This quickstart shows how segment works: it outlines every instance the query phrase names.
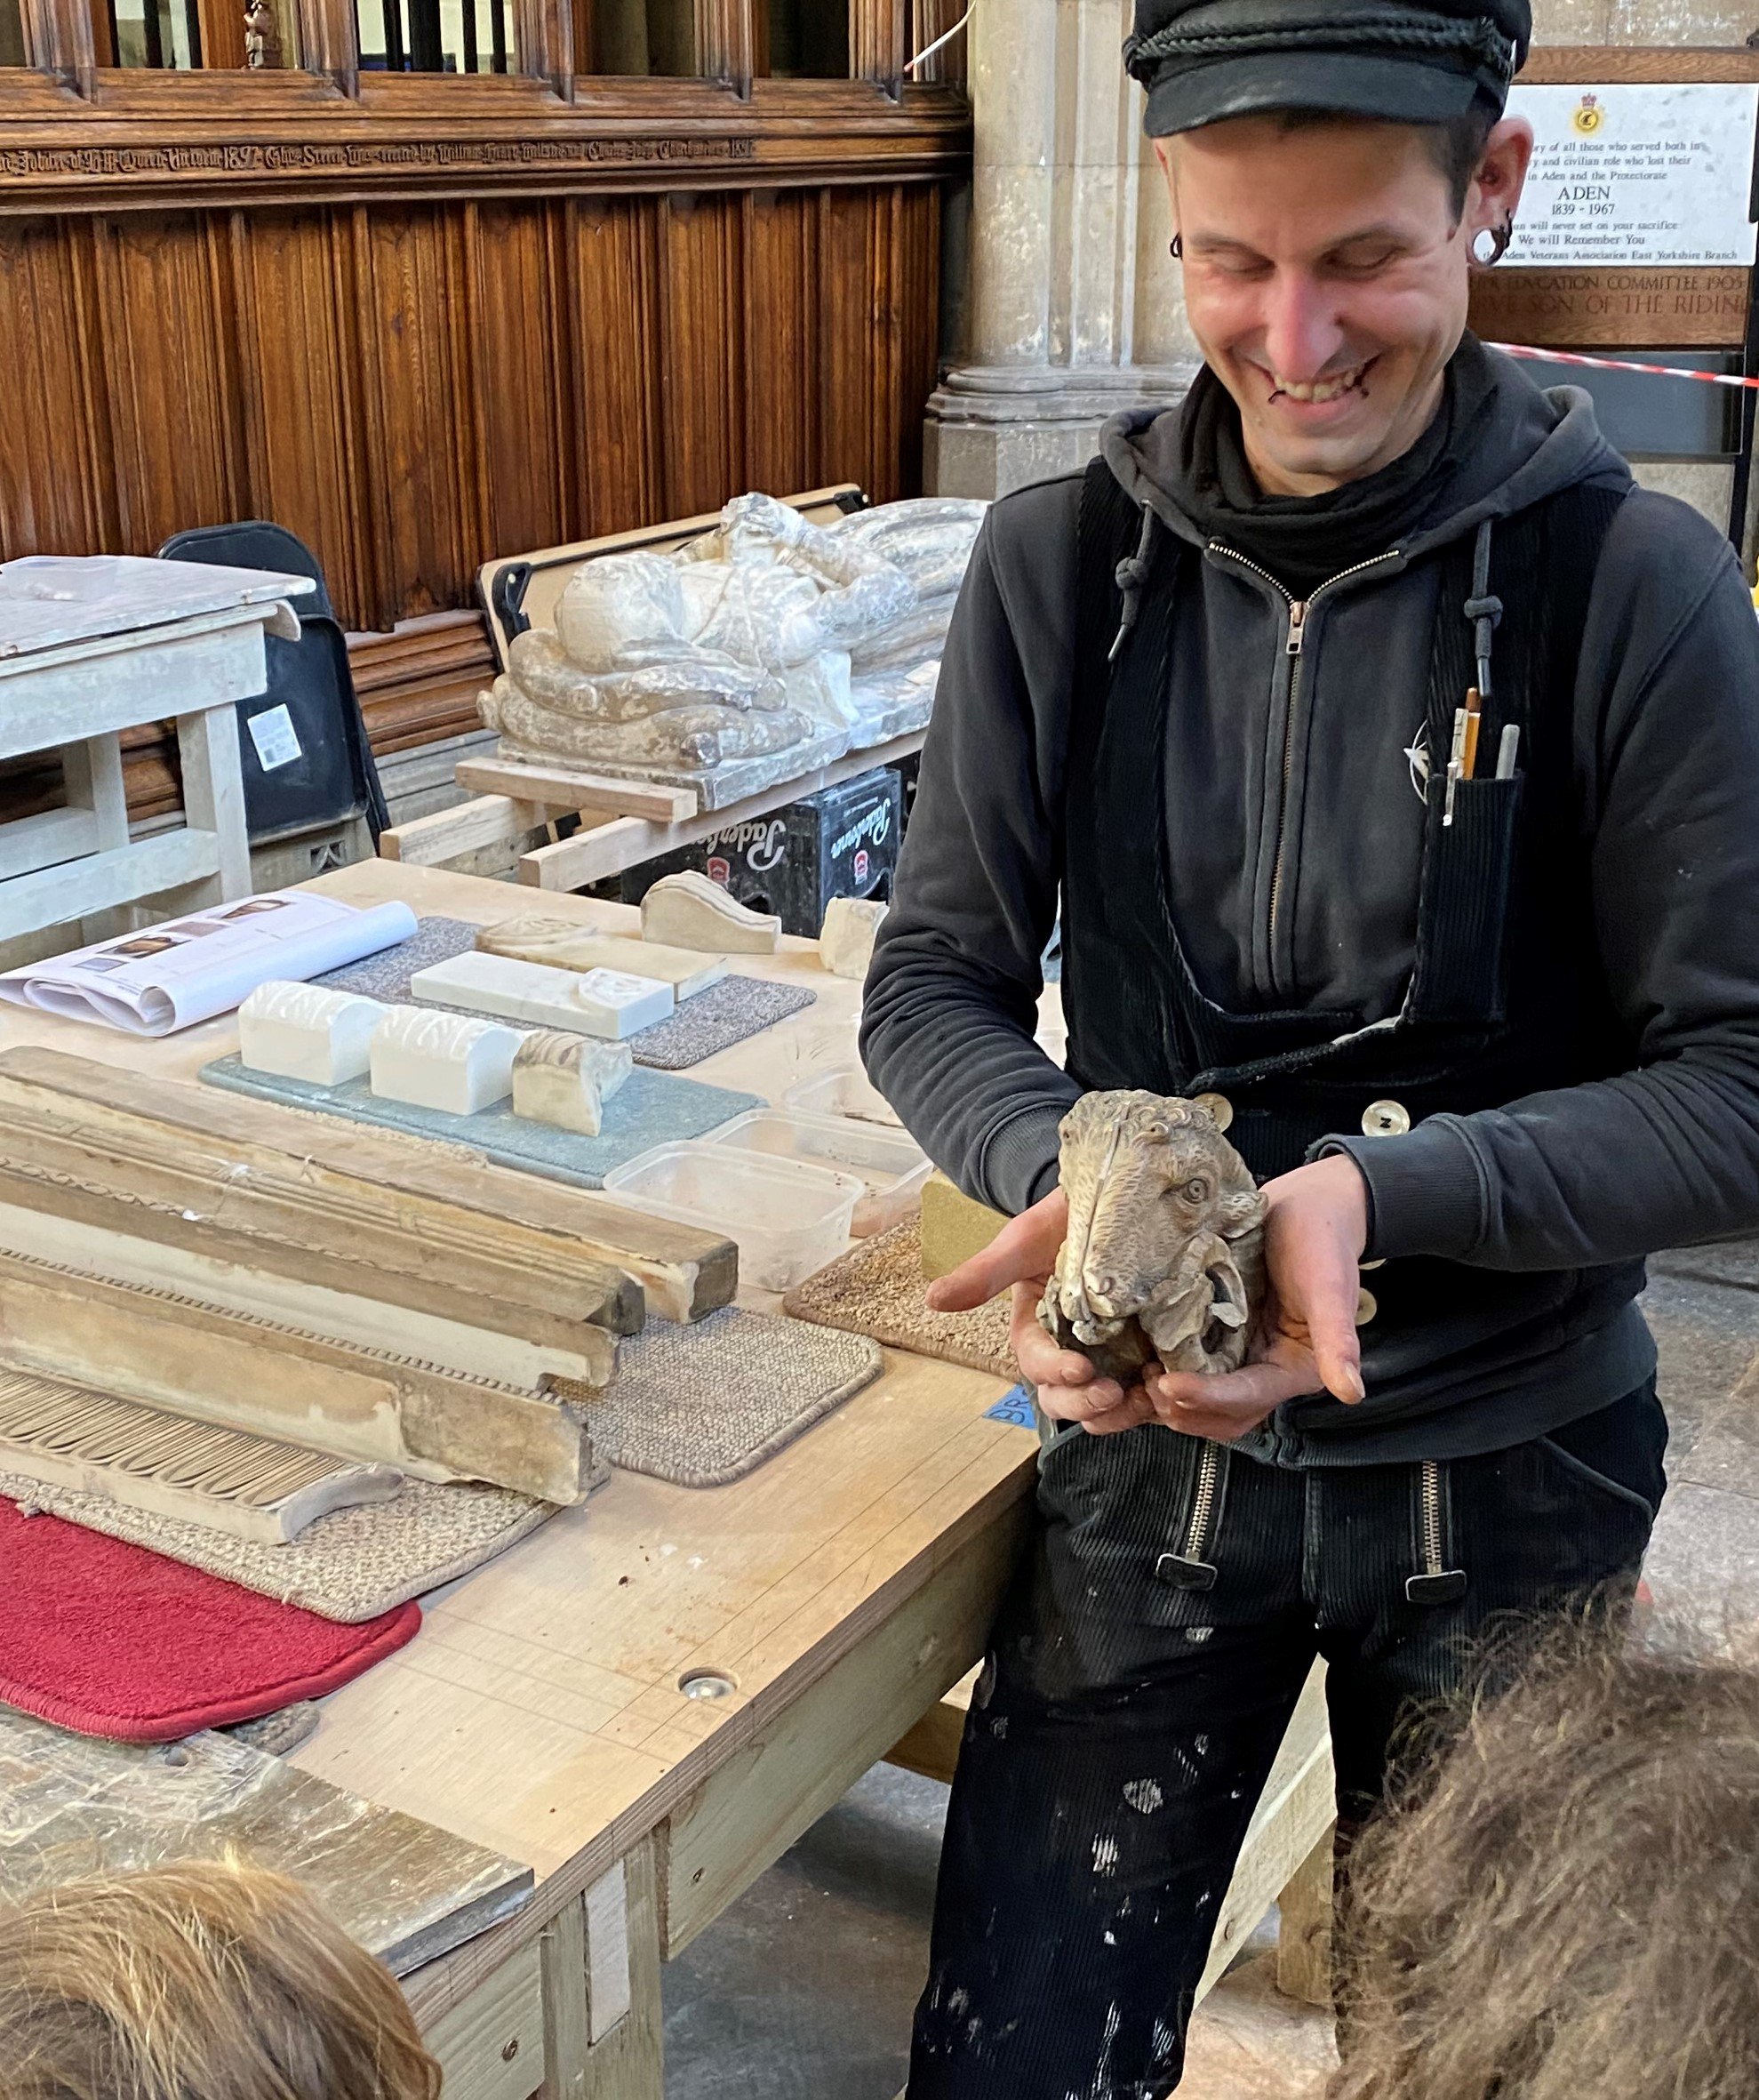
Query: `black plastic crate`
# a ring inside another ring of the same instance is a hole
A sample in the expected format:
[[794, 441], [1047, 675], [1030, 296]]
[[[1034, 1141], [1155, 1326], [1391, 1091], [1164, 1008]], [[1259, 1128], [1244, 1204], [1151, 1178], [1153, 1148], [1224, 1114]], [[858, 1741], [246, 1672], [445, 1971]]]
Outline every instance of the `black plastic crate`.
[[897, 771], [885, 766], [710, 836], [707, 840], [630, 869], [621, 877], [623, 901], [638, 904], [654, 881], [686, 869], [706, 872], [741, 903], [780, 917], [786, 933], [816, 939], [828, 902], [837, 897], [890, 899], [903, 823], [903, 786]]

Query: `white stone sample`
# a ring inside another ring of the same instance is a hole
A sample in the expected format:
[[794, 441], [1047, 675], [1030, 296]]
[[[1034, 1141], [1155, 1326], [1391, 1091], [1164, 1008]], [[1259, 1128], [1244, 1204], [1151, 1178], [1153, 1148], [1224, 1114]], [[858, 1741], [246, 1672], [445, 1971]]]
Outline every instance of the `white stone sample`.
[[579, 973], [606, 968], [669, 983], [678, 1001], [692, 997], [724, 978], [729, 967], [726, 956], [599, 934], [572, 921], [543, 917], [525, 917], [483, 929], [476, 939], [477, 951]]
[[595, 1137], [601, 1133], [604, 1106], [625, 1083], [633, 1070], [633, 1055], [627, 1043], [599, 1040], [575, 1033], [542, 1030], [527, 1036], [514, 1061], [512, 1078], [513, 1110], [516, 1116]]
[[759, 913], [740, 903], [704, 872], [691, 870], [662, 878], [647, 891], [641, 906], [644, 943], [668, 943], [682, 950], [742, 953], [774, 953], [781, 934], [780, 917]]
[[866, 979], [877, 932], [889, 907], [877, 900], [833, 899], [827, 910], [819, 943], [821, 960], [828, 972], [857, 982]]
[[388, 1009], [380, 1001], [299, 982], [275, 980], [258, 985], [238, 1007], [240, 1060], [246, 1068], [329, 1087], [364, 1076], [369, 1068], [371, 1038]]
[[[660, 980], [604, 968], [588, 970], [560, 969], [477, 950], [455, 957], [417, 974], [411, 981], [412, 997], [425, 1003], [462, 1007], [508, 1020], [615, 1040], [669, 1017], [676, 1006], [673, 986]], [[623, 943], [629, 950], [639, 952], [639, 943]]]
[[471, 1016], [398, 1007], [387, 1009], [373, 1035], [371, 1048], [371, 1089], [374, 1095], [454, 1115], [469, 1116], [506, 1098], [512, 1089], [512, 1063], [522, 1040], [519, 1031]]

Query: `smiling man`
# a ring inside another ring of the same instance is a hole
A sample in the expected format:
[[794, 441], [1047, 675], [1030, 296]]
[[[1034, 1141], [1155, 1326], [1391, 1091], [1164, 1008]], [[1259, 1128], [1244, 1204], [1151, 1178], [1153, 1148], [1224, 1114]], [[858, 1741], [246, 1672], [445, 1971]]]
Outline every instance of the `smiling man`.
[[[1411, 1704], [1465, 1684], [1489, 1633], [1633, 1584], [1662, 1487], [1666, 1431], [1638, 1295], [1646, 1253], [1759, 1228], [1759, 632], [1733, 552], [1694, 512], [1635, 487], [1577, 390], [1544, 391], [1466, 332], [1469, 269], [1499, 256], [1519, 204], [1531, 138], [1501, 113], [1530, 29], [1526, 0], [1338, 6], [1314, 0], [1140, 0], [1128, 63], [1145, 85], [1203, 372], [1180, 410], [1114, 422], [1092, 469], [998, 502], [980, 539], [947, 651], [913, 822], [867, 992], [863, 1044], [872, 1076], [944, 1169], [1015, 1222], [934, 1297], [951, 1309], [1014, 1288], [1016, 1349], [1045, 1432], [1035, 1527], [975, 1697], [951, 1807], [910, 2100], [1158, 2100], [1178, 2083], [1190, 2002], [1246, 1823], [1315, 1656], [1324, 1656], [1344, 1827], [1382, 1799]], [[1032, 1311], [1064, 1234], [1057, 1124], [1083, 1091], [1123, 1086], [1203, 1098], [1265, 1186], [1269, 1295], [1244, 1369], [1220, 1378], [1151, 1373], [1126, 1392], [1041, 1334]], [[1041, 958], [1061, 910], [1068, 1070], [1033, 1041]]]

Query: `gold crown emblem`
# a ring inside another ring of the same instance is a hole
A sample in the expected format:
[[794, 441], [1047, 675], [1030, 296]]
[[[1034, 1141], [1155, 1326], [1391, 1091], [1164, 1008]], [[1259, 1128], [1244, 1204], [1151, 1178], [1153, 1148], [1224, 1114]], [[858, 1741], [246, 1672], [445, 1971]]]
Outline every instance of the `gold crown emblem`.
[[1604, 121], [1604, 112], [1598, 104], [1596, 96], [1590, 93], [1583, 96], [1571, 118], [1573, 129], [1581, 136], [1591, 136], [1599, 131]]

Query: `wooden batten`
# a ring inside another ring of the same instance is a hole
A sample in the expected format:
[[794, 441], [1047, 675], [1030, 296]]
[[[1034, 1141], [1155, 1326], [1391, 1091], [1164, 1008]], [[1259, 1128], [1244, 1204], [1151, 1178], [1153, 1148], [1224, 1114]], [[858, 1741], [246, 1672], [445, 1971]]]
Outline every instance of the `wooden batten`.
[[95, 88], [96, 63], [92, 12], [85, 0], [21, 0], [21, 18], [26, 56], [28, 65], [49, 75], [78, 95], [89, 99]]
[[343, 1253], [367, 1245], [369, 1227], [382, 1232], [373, 1260], [391, 1262], [390, 1234], [425, 1250], [417, 1266], [386, 1272], [426, 1278], [579, 1317], [579, 1298], [555, 1299], [557, 1277], [572, 1277], [576, 1290], [599, 1286], [620, 1270], [620, 1291], [602, 1323], [620, 1332], [636, 1331], [644, 1308], [673, 1321], [693, 1320], [732, 1301], [739, 1276], [733, 1243], [624, 1207], [606, 1197], [490, 1164], [477, 1154], [303, 1111], [118, 1070], [28, 1046], [0, 1054], [0, 1125], [20, 1128], [32, 1117], [73, 1126], [90, 1146], [157, 1161], [179, 1146], [187, 1155], [226, 1162], [227, 1219], [246, 1210], [245, 1192], [311, 1219], [306, 1243]]
[[485, 1480], [563, 1505], [582, 1501], [592, 1485], [593, 1458], [579, 1407], [556, 1398], [464, 1377], [432, 1365], [359, 1347], [172, 1294], [122, 1284], [0, 1251], [0, 1351], [8, 1367], [258, 1435], [440, 1480]]

